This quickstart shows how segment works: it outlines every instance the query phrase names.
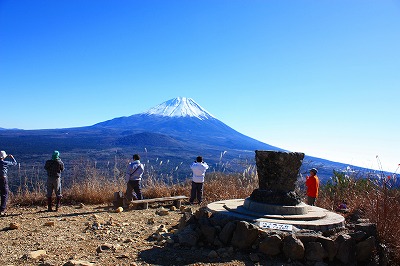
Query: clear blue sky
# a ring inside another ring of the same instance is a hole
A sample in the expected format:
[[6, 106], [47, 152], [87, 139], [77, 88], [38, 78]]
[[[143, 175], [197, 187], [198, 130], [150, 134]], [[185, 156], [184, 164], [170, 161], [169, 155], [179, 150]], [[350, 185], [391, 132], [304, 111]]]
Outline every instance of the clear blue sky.
[[0, 0], [0, 84], [2, 113], [0, 127], [30, 129], [80, 127], [118, 117], [140, 113], [165, 101], [179, 96], [192, 98], [217, 118], [239, 132], [269, 144], [293, 151], [299, 151], [311, 156], [378, 169], [377, 154], [385, 170], [394, 171], [400, 162], [399, 120], [400, 80], [400, 1], [371, 0], [276, 0], [219, 0], [143, 1], [63, 0]]

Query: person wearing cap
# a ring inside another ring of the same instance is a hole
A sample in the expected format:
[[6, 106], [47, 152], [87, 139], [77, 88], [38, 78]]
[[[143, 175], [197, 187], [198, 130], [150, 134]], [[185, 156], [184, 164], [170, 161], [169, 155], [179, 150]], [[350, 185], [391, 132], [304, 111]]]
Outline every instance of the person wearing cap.
[[315, 206], [315, 203], [318, 196], [319, 188], [319, 179], [317, 175], [318, 170], [316, 168], [312, 168], [311, 170], [310, 168], [310, 175], [306, 178], [307, 194], [307, 201], [308, 205]]
[[53, 212], [52, 205], [52, 195], [54, 190], [56, 197], [56, 207], [55, 211], [58, 211], [61, 201], [62, 196], [61, 191], [61, 172], [64, 171], [64, 163], [60, 158], [60, 154], [58, 151], [54, 151], [52, 155], [52, 159], [47, 160], [45, 164], [44, 168], [47, 172], [47, 196], [48, 210], [46, 211]]
[[[9, 189], [8, 182], [7, 173], [8, 175], [8, 167], [17, 165], [17, 162], [13, 156], [14, 155], [8, 154], [4, 151], [0, 151], [0, 193], [1, 199], [0, 212], [0, 216], [5, 216], [6, 214], [6, 209], [8, 198]], [[5, 160], [8, 156], [11, 160]]]
[[204, 179], [206, 171], [209, 167], [206, 162], [204, 162], [202, 157], [198, 156], [195, 161], [191, 164], [190, 168], [191, 168], [193, 174], [192, 176], [191, 195], [189, 200], [190, 204], [193, 204], [195, 199], [197, 199], [199, 205], [200, 203], [201, 205], [203, 194], [203, 189]]
[[140, 200], [143, 199], [142, 190], [141, 192], [142, 187], [141, 180], [142, 180], [142, 176], [144, 172], [144, 166], [140, 161], [140, 157], [138, 154], [134, 154], [132, 158], [132, 161], [130, 161], [127, 167], [126, 174], [127, 189], [126, 190], [124, 202], [124, 207], [127, 208], [129, 207], [129, 202], [130, 202], [134, 199]]

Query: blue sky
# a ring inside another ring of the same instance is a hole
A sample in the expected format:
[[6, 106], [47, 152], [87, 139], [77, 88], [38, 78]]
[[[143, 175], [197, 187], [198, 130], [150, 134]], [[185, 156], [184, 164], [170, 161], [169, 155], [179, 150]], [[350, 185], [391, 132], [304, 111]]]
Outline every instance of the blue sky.
[[307, 1], [303, 0], [242, 0], [160, 1], [48, 0], [0, 0], [0, 84], [2, 113], [0, 127], [30, 129], [80, 127], [114, 118], [143, 112], [165, 101], [179, 96], [191, 98], [217, 118], [241, 133], [275, 146], [330, 160], [378, 169], [377, 155], [385, 170], [394, 171], [400, 162], [399, 150], [400, 50], [400, 1], [338, 0]]

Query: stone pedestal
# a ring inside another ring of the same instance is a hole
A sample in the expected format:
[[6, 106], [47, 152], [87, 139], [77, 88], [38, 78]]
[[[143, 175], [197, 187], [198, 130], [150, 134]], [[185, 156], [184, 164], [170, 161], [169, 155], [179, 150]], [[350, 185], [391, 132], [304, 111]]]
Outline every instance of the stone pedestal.
[[[245, 206], [243, 207], [257, 206], [257, 209], [274, 210], [289, 210], [286, 214], [306, 213], [308, 209], [301, 205], [301, 197], [295, 192], [296, 182], [302, 162], [305, 153], [293, 152], [269, 151], [260, 151], [256, 150], [256, 163], [259, 182], [259, 188], [254, 190], [250, 197], [245, 200]], [[294, 208], [277, 208], [273, 206], [266, 206], [268, 205], [297, 206]], [[264, 204], [266, 205], [260, 208]]]
[[259, 182], [259, 188], [253, 191], [252, 195], [245, 199], [234, 199], [215, 202], [207, 205], [208, 210], [216, 215], [220, 215], [221, 219], [239, 219], [257, 223], [263, 228], [270, 226], [277, 226], [274, 228], [287, 228], [292, 227], [292, 232], [301, 229], [305, 229], [316, 230], [324, 232], [334, 228], [343, 227], [345, 220], [343, 216], [315, 206], [310, 206], [302, 202], [300, 198], [295, 192], [295, 186], [304, 155], [303, 153], [295, 153], [272, 151], [256, 151], [256, 159]]
[[290, 205], [270, 204], [262, 203], [255, 201], [251, 200], [250, 198], [246, 198], [243, 203], [243, 207], [246, 209], [259, 213], [274, 215], [303, 215], [308, 213], [308, 208], [306, 204], [302, 202], [296, 205]]

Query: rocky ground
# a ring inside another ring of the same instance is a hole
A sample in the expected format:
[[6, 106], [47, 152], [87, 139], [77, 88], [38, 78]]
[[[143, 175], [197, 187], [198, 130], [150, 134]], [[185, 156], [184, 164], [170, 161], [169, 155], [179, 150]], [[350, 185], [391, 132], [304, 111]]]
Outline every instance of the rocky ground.
[[[111, 206], [103, 205], [90, 206], [81, 205], [77, 206], [62, 206], [58, 212], [46, 212], [44, 206], [30, 207], [10, 207], [7, 211], [7, 217], [0, 217], [0, 265], [253, 265], [250, 254], [243, 254], [230, 249], [226, 251], [231, 255], [223, 259], [212, 256], [213, 252], [206, 247], [187, 248], [181, 246], [174, 241], [173, 234], [177, 229], [182, 212], [166, 206], [160, 206], [154, 205], [145, 210], [128, 210], [118, 213]], [[165, 236], [162, 238], [158, 237], [161, 232]], [[191, 207], [194, 211], [200, 207]]]

